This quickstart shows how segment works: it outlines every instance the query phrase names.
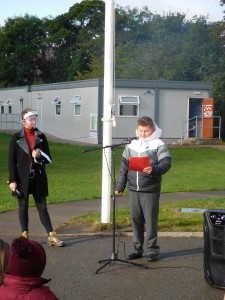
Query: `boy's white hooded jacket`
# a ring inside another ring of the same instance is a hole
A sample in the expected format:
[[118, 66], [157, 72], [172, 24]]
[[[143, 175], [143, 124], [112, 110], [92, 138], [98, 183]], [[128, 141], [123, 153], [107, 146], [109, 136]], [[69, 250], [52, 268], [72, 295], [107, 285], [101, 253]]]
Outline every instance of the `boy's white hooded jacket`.
[[[115, 189], [116, 191], [123, 192], [128, 183], [128, 189], [133, 191], [148, 192], [160, 192], [161, 187], [162, 175], [166, 173], [170, 169], [171, 165], [171, 158], [168, 150], [164, 142], [160, 139], [162, 131], [155, 123], [155, 130], [151, 136], [145, 139], [133, 140], [130, 144], [126, 146], [123, 152], [121, 164], [119, 174], [118, 180]], [[133, 171], [129, 170], [129, 157], [145, 157], [150, 156], [150, 164], [152, 168], [152, 172], [153, 173], [149, 174], [142, 172]]]

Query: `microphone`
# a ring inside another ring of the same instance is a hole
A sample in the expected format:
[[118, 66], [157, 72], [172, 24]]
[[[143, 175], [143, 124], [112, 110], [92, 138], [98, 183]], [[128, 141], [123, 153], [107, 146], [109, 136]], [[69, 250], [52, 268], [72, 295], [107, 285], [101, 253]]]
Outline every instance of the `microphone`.
[[13, 191], [13, 196], [15, 196], [21, 199], [23, 198], [23, 193], [17, 189], [16, 189], [14, 193]]
[[130, 137], [132, 138], [127, 138], [127, 140], [131, 143], [132, 140], [137, 140], [139, 138], [137, 137]]

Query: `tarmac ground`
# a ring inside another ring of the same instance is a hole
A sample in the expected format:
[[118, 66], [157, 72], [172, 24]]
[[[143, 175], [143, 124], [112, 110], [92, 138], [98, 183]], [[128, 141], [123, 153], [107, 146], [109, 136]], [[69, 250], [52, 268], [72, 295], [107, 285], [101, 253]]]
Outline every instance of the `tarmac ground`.
[[[126, 255], [129, 251], [132, 241], [132, 236], [116, 235], [115, 240], [111, 233], [107, 235], [99, 234], [86, 234], [70, 227], [59, 230], [59, 236], [67, 245], [63, 248], [50, 247], [46, 246], [47, 237], [41, 224], [35, 207], [30, 207], [29, 211], [30, 221], [30, 238], [38, 241], [44, 246], [47, 256], [47, 264], [43, 276], [52, 279], [48, 285], [61, 300], [84, 299], [88, 300], [99, 299], [114, 300], [118, 299], [129, 300], [149, 299], [154, 300], [179, 300], [184, 299], [197, 300], [222, 300], [224, 293], [222, 289], [211, 287], [204, 279], [203, 251], [204, 243], [203, 233], [170, 233], [166, 236], [159, 232], [158, 242], [161, 250], [160, 259], [155, 262], [147, 262], [144, 256], [140, 259], [133, 261], [137, 266], [126, 261]], [[57, 228], [74, 216], [98, 210], [101, 208], [101, 200], [78, 201], [58, 204], [52, 204], [48, 206], [54, 228]], [[17, 210], [6, 213], [2, 213], [0, 219], [0, 237], [9, 242], [20, 234], [20, 229]], [[178, 200], [184, 200], [194, 198], [205, 198], [221, 196], [225, 196], [225, 191], [212, 191], [210, 192], [180, 193], [161, 194], [161, 201]], [[117, 207], [128, 205], [126, 197], [120, 197], [117, 201]], [[101, 260], [107, 261], [100, 263]]]
[[[110, 259], [112, 254], [112, 237], [106, 236], [63, 236], [66, 243], [66, 248], [56, 248], [46, 246], [45, 240], [39, 236], [32, 237], [41, 243], [46, 250], [47, 258], [47, 265], [43, 276], [52, 279], [48, 285], [60, 299], [67, 300], [79, 299], [83, 300], [88, 299], [102, 299], [113, 300], [118, 299], [130, 300], [143, 299], [160, 300], [164, 299], [169, 300], [194, 299], [217, 300], [223, 300], [223, 290], [209, 286], [204, 279], [203, 254], [203, 238], [159, 238], [159, 244], [161, 248], [161, 253], [160, 260], [152, 263], [145, 261], [144, 257], [134, 262], [148, 267], [137, 266], [115, 260], [109, 265], [107, 265], [96, 274], [96, 272], [103, 264], [98, 260]], [[124, 251], [124, 247], [130, 244], [130, 237], [122, 237], [119, 244], [119, 248], [118, 259], [125, 260]], [[10, 241], [12, 237], [2, 237], [6, 240]]]

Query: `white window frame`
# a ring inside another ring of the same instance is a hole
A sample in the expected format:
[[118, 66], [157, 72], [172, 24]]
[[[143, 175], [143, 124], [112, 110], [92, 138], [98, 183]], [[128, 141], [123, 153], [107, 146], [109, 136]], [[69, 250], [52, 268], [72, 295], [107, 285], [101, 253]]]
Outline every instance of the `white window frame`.
[[81, 116], [81, 105], [79, 104], [75, 104], [74, 107], [74, 116]]
[[0, 111], [1, 114], [5, 114], [5, 106], [3, 105], [1, 105], [1, 113]]
[[[118, 104], [118, 116], [121, 117], [139, 117], [139, 113], [140, 101], [139, 96], [129, 95], [119, 95]], [[131, 114], [121, 114], [121, 112], [122, 106], [126, 106], [130, 109], [131, 106], [133, 106], [133, 111], [136, 111], [136, 115], [135, 113]]]
[[97, 113], [91, 113], [90, 116], [90, 131], [98, 131], [98, 117]]
[[4, 110], [5, 100], [0, 100], [0, 105], [1, 109], [0, 110], [0, 114], [5, 114], [5, 108]]
[[52, 104], [55, 104], [55, 115], [57, 116], [61, 116], [61, 97], [57, 96], [56, 95], [52, 101]]
[[57, 104], [55, 106], [55, 115], [57, 116], [61, 116], [61, 103]]
[[5, 104], [5, 106], [9, 107], [8, 108], [8, 114], [12, 114], [12, 100], [10, 99], [8, 99]]
[[8, 114], [12, 114], [12, 105], [8, 105]]
[[[74, 116], [81, 116], [81, 96], [75, 95], [70, 101], [71, 104], [74, 104]], [[78, 112], [76, 111], [79, 110]]]
[[81, 104], [81, 96], [79, 96], [75, 95], [70, 101], [71, 104]]
[[61, 97], [57, 96], [56, 95], [52, 101], [52, 104], [61, 104]]
[[10, 99], [8, 99], [5, 104], [6, 105], [8, 106], [9, 104], [11, 107], [12, 103], [12, 100]]

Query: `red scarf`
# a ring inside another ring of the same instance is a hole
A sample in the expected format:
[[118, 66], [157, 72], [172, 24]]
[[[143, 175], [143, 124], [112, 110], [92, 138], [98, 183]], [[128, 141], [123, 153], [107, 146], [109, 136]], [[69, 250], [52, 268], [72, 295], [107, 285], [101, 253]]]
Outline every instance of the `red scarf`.
[[25, 127], [25, 136], [31, 153], [33, 151], [34, 147], [35, 136], [34, 132], [34, 128], [32, 128], [30, 129]]

